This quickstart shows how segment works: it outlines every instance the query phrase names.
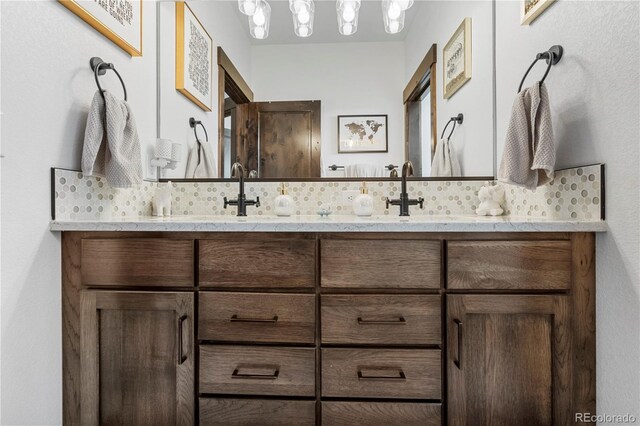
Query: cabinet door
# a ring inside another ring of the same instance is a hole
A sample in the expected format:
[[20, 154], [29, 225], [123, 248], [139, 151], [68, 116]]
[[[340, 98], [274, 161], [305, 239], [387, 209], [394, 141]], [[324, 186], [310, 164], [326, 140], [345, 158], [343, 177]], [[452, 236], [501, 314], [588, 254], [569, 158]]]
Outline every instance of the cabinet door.
[[194, 423], [194, 338], [193, 323], [194, 293], [83, 291], [81, 297], [81, 416], [83, 425], [111, 424], [164, 424], [189, 425]]
[[447, 332], [448, 418], [451, 425], [562, 425], [572, 423], [571, 402], [571, 367], [569, 310], [568, 295], [449, 295], [447, 299]]

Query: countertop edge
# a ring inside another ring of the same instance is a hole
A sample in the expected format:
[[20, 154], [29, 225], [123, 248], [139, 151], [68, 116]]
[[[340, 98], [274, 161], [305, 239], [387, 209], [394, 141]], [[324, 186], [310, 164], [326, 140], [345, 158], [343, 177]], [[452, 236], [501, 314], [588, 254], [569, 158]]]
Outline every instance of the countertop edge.
[[535, 221], [531, 220], [521, 221], [515, 220], [496, 222], [433, 221], [425, 222], [349, 222], [266, 222], [196, 222], [182, 221], [178, 222], [130, 221], [50, 221], [50, 230], [56, 232], [74, 231], [79, 232], [104, 231], [137, 232], [298, 232], [381, 232], [538, 232], [608, 232], [608, 227], [605, 221]]

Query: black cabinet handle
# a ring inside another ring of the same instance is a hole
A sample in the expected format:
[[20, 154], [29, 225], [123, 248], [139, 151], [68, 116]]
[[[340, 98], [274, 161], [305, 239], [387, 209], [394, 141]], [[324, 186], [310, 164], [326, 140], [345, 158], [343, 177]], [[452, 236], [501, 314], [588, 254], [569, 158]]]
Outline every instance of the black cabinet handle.
[[454, 363], [458, 369], [461, 369], [462, 361], [462, 350], [463, 328], [463, 324], [459, 319], [454, 319], [454, 323], [456, 324], [457, 332], [457, 349], [456, 354], [457, 358], [454, 361]]
[[184, 324], [187, 318], [187, 314], [179, 317], [178, 322], [178, 365], [182, 365], [187, 359], [187, 357], [184, 353], [183, 344]]
[[363, 317], [358, 317], [357, 320], [358, 324], [365, 325], [369, 324], [373, 325], [377, 324], [388, 325], [405, 325], [406, 321], [404, 317], [403, 316], [399, 316], [396, 320], [368, 320], [361, 318]]
[[272, 317], [273, 318], [258, 318], [244, 317], [240, 317], [236, 314], [235, 314], [230, 317], [230, 322], [235, 322], [258, 323], [275, 323], [279, 320], [277, 315]]
[[[357, 373], [358, 377], [358, 380], [365, 380], [388, 381], [406, 381], [406, 376], [404, 372], [401, 368], [375, 367], [363, 367], [358, 369]], [[397, 376], [383, 375], [365, 375], [362, 370], [383, 371], [389, 371], [389, 370], [397, 372]]]
[[256, 369], [261, 368], [269, 369], [273, 369], [272, 373], [265, 374], [245, 373], [240, 372], [241, 368], [252, 368], [249, 366], [243, 366], [245, 367], [237, 366], [233, 372], [231, 377], [234, 379], [244, 379], [267, 380], [274, 380], [278, 378], [279, 374], [279, 366], [256, 366], [252, 367]]

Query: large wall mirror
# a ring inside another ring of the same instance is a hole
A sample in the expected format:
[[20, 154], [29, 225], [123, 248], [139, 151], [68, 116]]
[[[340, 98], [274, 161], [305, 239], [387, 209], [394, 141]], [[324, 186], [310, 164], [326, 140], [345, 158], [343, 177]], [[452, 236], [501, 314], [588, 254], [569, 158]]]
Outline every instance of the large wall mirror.
[[[416, 1], [405, 11], [408, 0], [366, 0], [344, 4], [355, 9], [337, 11], [337, 1], [314, 0], [310, 23], [294, 29], [294, 14], [289, 0], [268, 0], [268, 10], [262, 0], [246, 0], [247, 7], [258, 8], [258, 15], [248, 16], [241, 12], [238, 0], [220, 1], [195, 0], [177, 6], [175, 1], [158, 2], [158, 137], [182, 144], [181, 160], [174, 169], [163, 169], [162, 179], [231, 178], [231, 164], [241, 162], [249, 177], [269, 179], [388, 177], [407, 160], [413, 161], [415, 176], [446, 178], [487, 178], [495, 175], [494, 58], [494, 1]], [[452, 171], [442, 167], [441, 155], [447, 165], [457, 163]], [[194, 160], [209, 164], [194, 171]], [[309, 0], [295, 0], [308, 6]]]

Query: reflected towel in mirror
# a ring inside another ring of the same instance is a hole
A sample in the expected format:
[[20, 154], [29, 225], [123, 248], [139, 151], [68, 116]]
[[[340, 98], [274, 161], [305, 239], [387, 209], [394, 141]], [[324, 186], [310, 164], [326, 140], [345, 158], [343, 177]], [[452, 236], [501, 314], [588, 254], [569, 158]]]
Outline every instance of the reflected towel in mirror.
[[345, 177], [383, 177], [382, 168], [371, 164], [353, 164], [345, 166]]
[[443, 138], [436, 146], [436, 147], [431, 167], [431, 177], [448, 177], [461, 176], [461, 168], [457, 156], [454, 144], [449, 138], [445, 139]]
[[187, 163], [185, 178], [214, 178], [218, 177], [216, 168], [213, 159], [213, 155], [210, 151], [210, 145], [205, 146], [197, 139], [190, 151]]

